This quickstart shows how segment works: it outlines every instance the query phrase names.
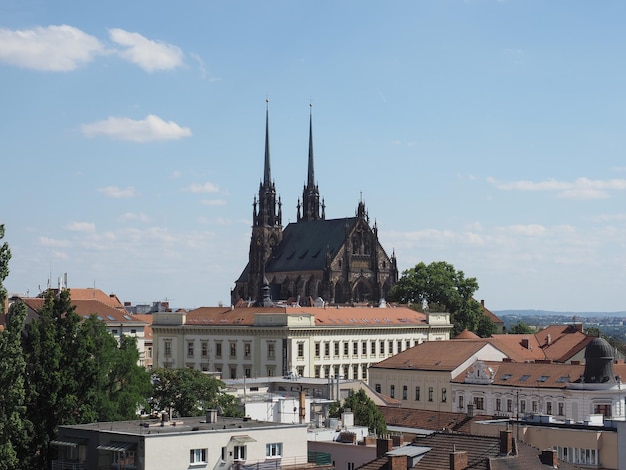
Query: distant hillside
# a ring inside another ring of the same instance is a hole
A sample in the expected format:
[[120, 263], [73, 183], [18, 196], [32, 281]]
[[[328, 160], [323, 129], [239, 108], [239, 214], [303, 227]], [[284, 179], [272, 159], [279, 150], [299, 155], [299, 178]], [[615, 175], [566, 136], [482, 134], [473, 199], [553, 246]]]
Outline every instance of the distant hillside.
[[548, 316], [593, 317], [613, 317], [626, 316], [626, 311], [608, 312], [576, 312], [539, 310], [529, 309], [511, 309], [509, 310], [503, 310], [493, 311], [497, 316], [502, 317], [509, 316], [514, 317], [521, 316], [525, 317], [532, 316]]

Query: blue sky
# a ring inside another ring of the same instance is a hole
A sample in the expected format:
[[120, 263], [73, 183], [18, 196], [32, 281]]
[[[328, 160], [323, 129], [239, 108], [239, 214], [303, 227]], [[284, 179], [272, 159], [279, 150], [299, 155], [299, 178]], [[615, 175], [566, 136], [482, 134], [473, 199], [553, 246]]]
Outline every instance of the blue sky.
[[624, 2], [459, 0], [374, 2], [116, 1], [99, 2], [0, 0], [0, 145], [3, 191], [1, 219], [13, 254], [6, 286], [10, 292], [33, 295], [66, 272], [71, 287], [97, 287], [134, 304], [169, 299], [174, 306], [191, 307], [228, 303], [234, 282], [247, 262], [253, 199], [263, 172], [265, 100], [269, 97], [272, 174], [283, 203], [283, 225], [296, 219], [296, 203], [306, 179], [309, 107], [312, 102], [316, 176], [329, 219], [353, 215], [361, 195], [387, 252], [395, 250], [401, 271], [418, 263], [445, 260], [479, 281], [478, 297], [491, 309], [532, 308], [565, 311], [625, 311], [626, 263], [626, 91]]

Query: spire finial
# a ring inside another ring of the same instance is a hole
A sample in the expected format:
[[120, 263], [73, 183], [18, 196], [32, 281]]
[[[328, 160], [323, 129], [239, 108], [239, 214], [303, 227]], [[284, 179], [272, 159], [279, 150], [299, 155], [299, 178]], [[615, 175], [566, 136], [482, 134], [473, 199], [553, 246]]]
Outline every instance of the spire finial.
[[265, 148], [264, 176], [264, 184], [267, 188], [272, 183], [271, 178], [270, 154], [269, 137], [269, 98], [266, 98], [266, 125]]

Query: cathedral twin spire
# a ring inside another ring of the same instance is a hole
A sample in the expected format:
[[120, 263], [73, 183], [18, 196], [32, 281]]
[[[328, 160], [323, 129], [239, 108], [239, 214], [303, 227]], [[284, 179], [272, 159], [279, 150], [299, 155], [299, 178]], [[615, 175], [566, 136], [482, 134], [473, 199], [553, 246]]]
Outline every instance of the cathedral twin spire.
[[[265, 226], [282, 225], [282, 204], [279, 196], [277, 203], [276, 201], [275, 183], [271, 180], [271, 170], [269, 136], [269, 100], [266, 99], [266, 125], [264, 171], [264, 176], [259, 188], [258, 211], [256, 197], [254, 201], [254, 212], [253, 217], [255, 226]], [[302, 203], [298, 199], [297, 214], [297, 221], [325, 220], [325, 206], [324, 201], [320, 202], [319, 189], [315, 182], [312, 125], [312, 104], [310, 104], [310, 116], [308, 162], [307, 182], [303, 190]], [[302, 207], [302, 216], [299, 212]]]

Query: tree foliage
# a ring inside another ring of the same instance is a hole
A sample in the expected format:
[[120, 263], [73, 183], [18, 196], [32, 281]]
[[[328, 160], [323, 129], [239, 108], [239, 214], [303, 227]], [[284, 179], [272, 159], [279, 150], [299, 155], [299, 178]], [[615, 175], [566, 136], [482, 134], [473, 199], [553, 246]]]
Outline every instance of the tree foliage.
[[330, 416], [339, 418], [346, 411], [352, 411], [354, 415], [354, 420], [355, 424], [368, 427], [369, 431], [381, 435], [386, 433], [387, 429], [386, 423], [383, 415], [376, 405], [367, 395], [363, 389], [359, 389], [356, 393], [351, 390], [348, 397], [344, 400], [343, 404], [336, 403], [331, 405]]
[[409, 304], [414, 303], [419, 304], [424, 301], [428, 303], [430, 310], [441, 309], [450, 313], [455, 335], [466, 329], [470, 330], [483, 337], [487, 337], [494, 333], [496, 328], [492, 321], [484, 314], [481, 304], [472, 297], [478, 288], [478, 283], [475, 277], [466, 278], [462, 270], [457, 271], [452, 264], [442, 261], [438, 261], [427, 265], [421, 262], [414, 267], [404, 271], [401, 277], [390, 293], [390, 300]]
[[219, 404], [219, 399], [224, 383], [219, 380], [196, 369], [184, 368], [174, 369], [161, 368], [153, 370], [152, 379], [154, 387], [152, 399], [152, 411], [157, 412], [172, 410], [176, 416], [200, 416], [208, 409], [217, 408]]
[[510, 334], [533, 334], [534, 332], [532, 328], [529, 325], [522, 321], [519, 321], [519, 322], [512, 326], [509, 331]]

